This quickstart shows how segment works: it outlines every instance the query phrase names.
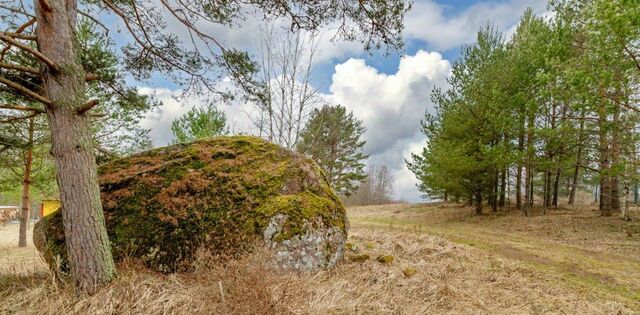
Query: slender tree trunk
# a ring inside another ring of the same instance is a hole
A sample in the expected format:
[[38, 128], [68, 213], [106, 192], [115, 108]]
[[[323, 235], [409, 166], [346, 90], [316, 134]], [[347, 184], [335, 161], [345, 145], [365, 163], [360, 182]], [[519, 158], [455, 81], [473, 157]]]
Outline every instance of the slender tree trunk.
[[606, 109], [604, 104], [600, 104], [598, 109], [599, 119], [599, 149], [600, 183], [600, 197], [599, 208], [602, 216], [611, 216], [611, 190], [609, 173], [610, 169], [608, 138], [608, 133], [606, 125], [607, 116]]
[[475, 206], [475, 211], [476, 215], [482, 215], [483, 205], [482, 194], [481, 190], [477, 190], [475, 193], [475, 199], [476, 197]]
[[102, 285], [111, 281], [115, 276], [116, 272], [104, 220], [97, 177], [97, 169], [89, 118], [78, 111], [86, 102], [85, 72], [80, 62], [78, 43], [75, 33], [77, 17], [77, 0], [48, 0], [48, 8], [42, 7], [42, 1], [34, 1], [36, 5], [37, 23], [36, 30], [38, 49], [58, 66], [58, 70], [48, 68], [43, 71], [44, 89], [46, 96], [53, 103], [46, 110], [52, 136], [52, 154], [55, 160], [57, 182], [59, 186], [67, 251], [72, 273], [78, 293], [95, 293]]
[[444, 192], [443, 199], [444, 202], [448, 202], [448, 191], [445, 190]]
[[558, 206], [559, 185], [561, 171], [559, 167], [556, 171], [554, 182], [553, 192], [552, 203], [553, 207], [557, 208]]
[[506, 168], [502, 170], [501, 175], [501, 179], [499, 197], [499, 207], [502, 208], [505, 206], [505, 198], [507, 181], [506, 178], [507, 169]]
[[525, 207], [533, 207], [533, 177], [534, 179], [533, 170], [533, 161], [535, 152], [534, 149], [534, 132], [535, 114], [530, 112], [528, 119], [527, 126], [527, 140], [526, 138], [527, 145], [526, 170], [526, 176], [525, 187], [526, 191], [525, 196], [527, 201]]
[[573, 179], [571, 185], [569, 198], [568, 203], [569, 205], [573, 205], [575, 201], [575, 197], [579, 179], [580, 166], [582, 162], [582, 153], [584, 138], [583, 140], [584, 123], [584, 119], [585, 115], [583, 111], [581, 116], [578, 141], [576, 153], [576, 162], [574, 170]]
[[[611, 143], [611, 165], [615, 171], [616, 168], [617, 170], [620, 163], [621, 148], [620, 141], [620, 110], [619, 106], [614, 106]], [[613, 173], [610, 177], [611, 205], [611, 211], [620, 211], [620, 201], [619, 178], [619, 174]]]
[[34, 118], [29, 118], [28, 135], [28, 147], [25, 153], [24, 164], [23, 184], [22, 197], [22, 201], [19, 231], [19, 247], [27, 247], [27, 233], [30, 217], [31, 208], [30, 205], [30, 198], [29, 193], [30, 189], [33, 153], [33, 144], [34, 122]]
[[492, 179], [493, 184], [491, 190], [490, 202], [491, 204], [492, 210], [490, 211], [494, 212], [497, 212], [498, 200], [498, 192], [499, 180], [498, 182], [499, 176], [497, 168], [494, 172], [493, 181]]
[[[522, 209], [522, 175], [522, 171], [523, 165], [522, 160], [520, 157], [517, 162], [516, 179], [515, 187], [516, 193], [516, 209]], [[524, 152], [524, 141], [525, 133], [524, 118], [522, 118], [521, 128], [519, 132], [518, 141], [518, 152]]]

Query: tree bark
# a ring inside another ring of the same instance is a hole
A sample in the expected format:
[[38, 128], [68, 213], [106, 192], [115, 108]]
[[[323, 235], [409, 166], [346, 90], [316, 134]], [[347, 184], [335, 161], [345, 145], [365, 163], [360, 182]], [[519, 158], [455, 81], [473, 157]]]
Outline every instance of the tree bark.
[[[516, 191], [516, 209], [522, 209], [522, 191], [521, 193], [522, 187], [522, 170], [523, 166], [522, 160], [520, 157], [517, 162], [516, 179], [515, 189]], [[524, 152], [524, 141], [525, 133], [524, 118], [522, 118], [521, 126], [518, 137], [518, 152]]]
[[568, 203], [569, 205], [573, 205], [575, 201], [575, 196], [579, 179], [580, 163], [581, 165], [583, 142], [584, 142], [583, 138], [584, 124], [585, 119], [584, 118], [585, 114], [582, 111], [581, 117], [579, 131], [578, 141], [576, 153], [576, 161], [574, 170], [573, 179], [571, 185], [569, 198]]
[[481, 190], [477, 190], [475, 193], [475, 200], [476, 198], [475, 205], [475, 214], [478, 215], [482, 215], [483, 205], [482, 194]]
[[[620, 139], [620, 110], [619, 106], [614, 106], [613, 121], [612, 127], [611, 146], [611, 165], [614, 170], [618, 168], [620, 161], [621, 150]], [[613, 172], [610, 177], [611, 205], [611, 211], [620, 211], [620, 201], [619, 178], [619, 174]]]
[[27, 233], [30, 217], [31, 208], [30, 205], [30, 195], [29, 197], [31, 178], [32, 163], [33, 157], [33, 144], [34, 122], [34, 118], [29, 118], [27, 151], [25, 153], [24, 164], [22, 199], [19, 232], [19, 247], [27, 247]]
[[501, 209], [505, 206], [506, 189], [507, 181], [506, 176], [507, 170], [506, 168], [502, 170], [501, 175], [500, 189], [499, 196], [499, 202], [498, 204]]
[[552, 206], [556, 208], [558, 207], [558, 206], [559, 184], [561, 171], [559, 167], [556, 171], [553, 187], [553, 193], [552, 202]]
[[36, 33], [39, 50], [57, 65], [59, 72], [49, 68], [43, 69], [44, 92], [53, 105], [45, 107], [52, 135], [52, 151], [57, 171], [56, 178], [59, 186], [67, 251], [77, 293], [93, 294], [103, 285], [111, 281], [115, 276], [116, 272], [104, 220], [97, 177], [97, 168], [95, 160], [93, 142], [88, 117], [77, 112], [86, 103], [85, 72], [80, 62], [78, 43], [76, 36], [77, 6], [76, 0], [48, 0], [48, 7], [42, 7], [42, 1], [35, 1], [37, 21]]
[[609, 175], [610, 167], [608, 137], [608, 131], [606, 126], [607, 120], [607, 116], [606, 109], [604, 104], [600, 104], [598, 111], [599, 117], [598, 122], [599, 126], [599, 150], [600, 184], [600, 189], [599, 208], [602, 216], [611, 216], [611, 198], [610, 179]]

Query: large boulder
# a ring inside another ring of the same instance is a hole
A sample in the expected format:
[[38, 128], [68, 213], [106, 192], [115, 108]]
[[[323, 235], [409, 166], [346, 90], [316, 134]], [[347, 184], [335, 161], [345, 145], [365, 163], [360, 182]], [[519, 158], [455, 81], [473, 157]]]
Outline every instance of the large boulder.
[[[342, 258], [348, 225], [344, 206], [330, 187], [325, 175], [313, 161], [301, 155], [255, 137], [220, 137], [155, 149], [110, 162], [99, 167], [99, 179], [106, 224], [115, 260], [131, 257], [141, 259], [151, 268], [164, 272], [189, 270], [198, 251], [205, 250], [219, 257], [235, 257], [253, 249], [256, 244], [263, 244], [272, 251], [276, 263], [281, 267], [302, 270], [309, 270], [333, 266]], [[68, 270], [64, 240], [61, 210], [42, 219], [34, 228], [34, 242], [49, 264]]]

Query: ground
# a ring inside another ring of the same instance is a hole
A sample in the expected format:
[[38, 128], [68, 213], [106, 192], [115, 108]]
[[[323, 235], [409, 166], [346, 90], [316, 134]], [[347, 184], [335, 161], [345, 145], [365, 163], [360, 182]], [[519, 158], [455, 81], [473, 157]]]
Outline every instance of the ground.
[[[640, 221], [637, 210], [629, 223], [616, 217], [603, 218], [591, 207], [551, 210], [546, 216], [537, 211], [530, 218], [516, 211], [508, 211], [476, 217], [472, 215], [474, 209], [454, 204], [435, 204], [423, 205], [399, 204], [348, 209], [351, 225], [347, 254], [344, 261], [335, 269], [312, 274], [280, 273], [270, 270], [258, 262], [265, 259], [260, 253], [225, 266], [209, 265], [205, 255], [195, 272], [167, 276], [148, 271], [133, 262], [121, 266], [117, 281], [95, 296], [76, 298], [68, 286], [51, 284], [33, 248], [17, 250], [17, 225], [0, 226], [0, 270], [5, 276], [0, 278], [0, 314], [4, 304], [8, 311], [54, 314], [64, 310], [74, 313], [141, 313], [148, 314], [253, 313], [338, 314], [369, 313], [416, 314], [421, 313], [479, 314], [546, 314], [569, 313], [596, 314], [640, 314]], [[33, 272], [30, 276], [15, 275], [19, 272]], [[16, 265], [32, 266], [24, 271]]]

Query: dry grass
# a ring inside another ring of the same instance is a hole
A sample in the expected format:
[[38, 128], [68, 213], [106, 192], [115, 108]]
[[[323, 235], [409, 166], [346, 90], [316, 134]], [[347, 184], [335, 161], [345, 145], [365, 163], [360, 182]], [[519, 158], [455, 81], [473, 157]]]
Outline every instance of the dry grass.
[[[540, 314], [549, 313], [630, 314], [640, 311], [640, 305], [622, 295], [604, 294], [576, 284], [566, 274], [553, 269], [558, 254], [543, 256], [535, 251], [542, 243], [530, 242], [531, 251], [517, 242], [540, 241], [536, 229], [520, 231], [500, 231], [501, 235], [478, 236], [488, 231], [480, 227], [501, 228], [503, 217], [468, 218], [465, 208], [453, 207], [396, 205], [396, 206], [359, 208], [350, 210], [353, 224], [349, 239], [351, 245], [346, 258], [337, 268], [312, 274], [283, 273], [271, 269], [263, 263], [266, 254], [259, 253], [223, 266], [211, 263], [211, 259], [204, 254], [198, 259], [196, 272], [167, 275], [154, 273], [132, 262], [121, 265], [118, 279], [92, 297], [76, 297], [69, 285], [56, 283], [45, 272], [37, 271], [29, 275], [10, 273], [0, 277], [0, 313], [35, 314], [331, 314]], [[375, 258], [381, 255], [391, 255], [395, 258], [391, 264], [380, 264]], [[371, 258], [363, 262], [351, 261], [348, 257], [367, 253]], [[407, 278], [402, 272], [410, 267], [417, 269], [416, 275]], [[599, 254], [592, 263], [605, 261], [609, 257]], [[517, 215], [508, 215], [515, 224], [522, 224]], [[492, 247], [499, 236], [503, 247]], [[453, 227], [449, 234], [440, 232], [446, 227]], [[607, 281], [617, 281], [621, 275], [615, 275]], [[534, 226], [546, 224], [544, 220]]]

